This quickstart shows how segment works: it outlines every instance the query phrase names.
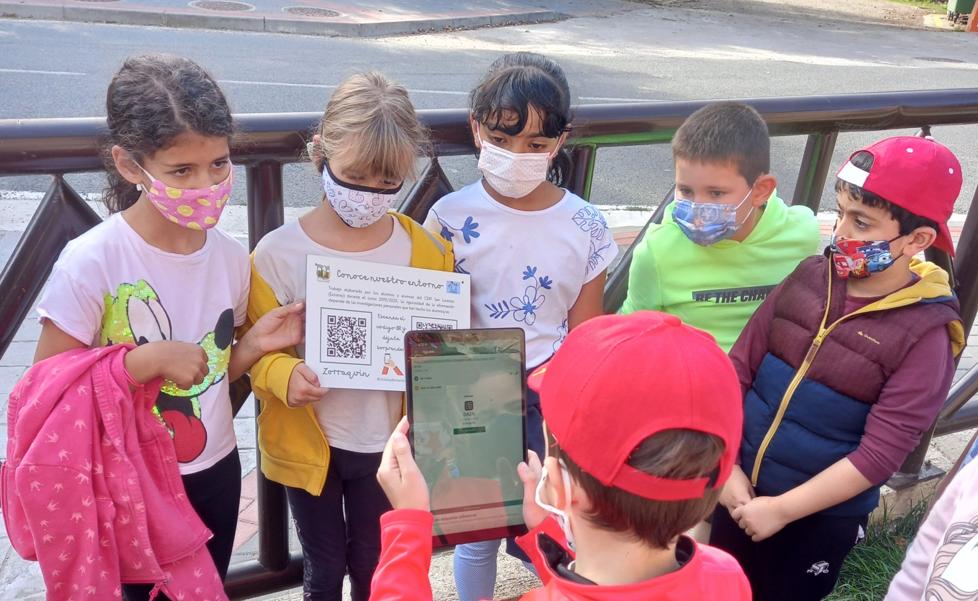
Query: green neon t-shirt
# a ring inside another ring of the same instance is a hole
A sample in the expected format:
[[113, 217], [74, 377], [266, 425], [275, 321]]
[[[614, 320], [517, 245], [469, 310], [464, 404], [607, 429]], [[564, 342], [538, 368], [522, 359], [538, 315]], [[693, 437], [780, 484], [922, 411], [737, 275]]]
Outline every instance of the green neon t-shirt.
[[667, 207], [662, 223], [651, 227], [636, 247], [629, 273], [628, 294], [620, 312], [625, 314], [641, 310], [656, 310], [676, 315], [685, 322], [712, 334], [723, 349], [728, 352], [751, 316], [770, 291], [794, 269], [801, 260], [819, 251], [820, 239], [818, 223], [812, 211], [804, 206], [787, 206], [777, 195], [772, 195], [754, 229], [744, 241], [724, 240], [710, 246], [700, 246], [689, 240], [672, 219], [672, 205]]

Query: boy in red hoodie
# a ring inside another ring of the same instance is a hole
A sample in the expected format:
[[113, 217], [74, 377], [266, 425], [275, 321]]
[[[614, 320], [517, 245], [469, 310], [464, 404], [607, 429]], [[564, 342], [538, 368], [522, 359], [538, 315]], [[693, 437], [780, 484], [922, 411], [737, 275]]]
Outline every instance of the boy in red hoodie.
[[[750, 588], [739, 565], [729, 555], [682, 535], [711, 511], [732, 468], [739, 441], [742, 417], [738, 380], [730, 362], [711, 336], [663, 313], [643, 312], [594, 318], [573, 329], [553, 359], [530, 376], [530, 386], [540, 393], [543, 417], [548, 434], [547, 456], [542, 466], [531, 450], [529, 463], [518, 466], [524, 486], [524, 518], [531, 532], [517, 540], [533, 561], [544, 586], [525, 594], [523, 600], [702, 600], [749, 601]], [[406, 435], [408, 424], [403, 419], [386, 447], [378, 478], [394, 509], [382, 516], [382, 553], [372, 584], [371, 601], [432, 599], [428, 578], [433, 523], [427, 486], [411, 454]]]

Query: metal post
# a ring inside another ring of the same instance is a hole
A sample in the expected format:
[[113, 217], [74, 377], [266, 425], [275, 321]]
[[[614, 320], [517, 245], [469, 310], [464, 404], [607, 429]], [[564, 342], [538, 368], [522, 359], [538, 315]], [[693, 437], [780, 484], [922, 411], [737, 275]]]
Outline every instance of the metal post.
[[247, 190], [249, 237], [249, 247], [253, 250], [257, 243], [264, 235], [280, 226], [284, 223], [283, 172], [283, 165], [277, 161], [266, 160], [246, 167], [247, 179]]
[[653, 225], [661, 223], [666, 208], [674, 199], [675, 186], [673, 186], [660, 203], [649, 220], [634, 240], [614, 269], [608, 276], [605, 287], [603, 310], [607, 313], [614, 313], [618, 311], [626, 298], [628, 287], [628, 278], [630, 266], [635, 247], [639, 244], [649, 228]]
[[294, 587], [302, 582], [303, 571], [302, 554], [296, 554], [291, 556], [285, 569], [275, 572], [271, 572], [260, 563], [253, 561], [235, 565], [230, 568], [225, 584], [225, 590], [230, 600], [248, 599], [269, 593]]
[[400, 208], [401, 212], [415, 220], [423, 223], [431, 206], [441, 197], [453, 191], [451, 184], [441, 167], [437, 157], [432, 157], [429, 164], [425, 169], [421, 177], [405, 198]]
[[591, 145], [583, 145], [581, 146], [576, 146], [570, 151], [572, 168], [567, 184], [567, 188], [572, 192], [589, 201], [592, 186], [594, 165], [596, 156], [596, 148]]
[[828, 133], [818, 133], [809, 135], [806, 144], [794, 193], [792, 204], [808, 206], [817, 214], [838, 135], [838, 131], [832, 131]]
[[978, 209], [978, 188], [976, 188], [962, 231], [956, 250], [954, 265], [957, 278], [956, 291], [958, 295], [961, 308], [961, 316], [966, 334], [970, 333], [978, 308]]
[[[288, 521], [287, 505], [284, 488], [280, 484], [267, 480], [259, 469], [257, 481], [259, 555], [258, 562], [272, 572], [284, 570], [289, 564]], [[247, 167], [247, 179], [249, 243], [252, 250], [263, 235], [283, 224], [284, 216], [282, 164], [276, 161], [265, 160]], [[260, 451], [257, 458], [259, 468], [262, 460]], [[260, 407], [256, 406], [256, 416], [260, 411]]]
[[965, 420], [974, 418], [978, 405], [972, 399], [978, 391], [978, 365], [975, 365], [951, 387], [947, 400], [937, 420], [936, 432], [939, 436], [944, 433], [963, 431], [975, 426]]
[[888, 482], [889, 487], [896, 489], [905, 488], [918, 483], [942, 476], [945, 472], [925, 461], [929, 446], [934, 433], [935, 423], [922, 436], [917, 446], [907, 457], [897, 473], [892, 476]]
[[0, 357], [4, 354], [48, 278], [54, 264], [67, 242], [101, 222], [100, 218], [60, 176], [55, 176], [54, 181], [44, 197], [0, 276], [0, 333]]

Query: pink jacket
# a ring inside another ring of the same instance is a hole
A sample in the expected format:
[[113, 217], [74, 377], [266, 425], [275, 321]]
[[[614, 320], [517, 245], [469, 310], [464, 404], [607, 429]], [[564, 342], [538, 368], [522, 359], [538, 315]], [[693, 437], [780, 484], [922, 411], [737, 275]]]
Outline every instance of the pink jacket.
[[39, 561], [47, 589], [47, 600], [104, 600], [121, 598], [121, 583], [154, 583], [173, 600], [227, 600], [220, 578], [205, 545], [211, 535], [187, 500], [169, 433], [151, 412], [160, 384], [135, 385], [124, 368], [124, 358], [130, 347], [116, 346], [66, 352], [34, 365], [15, 386], [9, 397], [7, 462], [2, 465], [0, 498], [6, 530], [14, 548], [23, 558]]

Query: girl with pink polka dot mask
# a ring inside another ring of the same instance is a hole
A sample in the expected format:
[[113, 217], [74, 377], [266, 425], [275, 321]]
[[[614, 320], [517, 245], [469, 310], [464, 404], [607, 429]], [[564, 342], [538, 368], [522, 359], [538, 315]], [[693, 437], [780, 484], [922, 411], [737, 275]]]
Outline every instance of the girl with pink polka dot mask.
[[170, 221], [188, 229], [204, 230], [215, 226], [229, 199], [232, 188], [233, 172], [231, 164], [228, 159], [227, 177], [222, 182], [202, 188], [187, 189], [168, 186], [160, 180], [154, 177], [139, 164], [134, 163], [150, 180], [151, 184], [147, 189], [140, 185], [149, 201]]
[[[37, 308], [43, 325], [34, 360], [39, 361], [76, 349], [126, 344], [125, 369], [133, 387], [161, 386], [150, 411], [171, 437], [184, 490], [180, 490], [213, 536], [205, 545], [218, 577], [226, 576], [233, 545], [241, 490], [241, 467], [233, 425], [230, 385], [267, 352], [293, 346], [302, 340], [304, 306], [298, 302], [271, 310], [244, 332], [250, 284], [249, 253], [243, 244], [215, 226], [230, 198], [233, 177], [229, 143], [233, 130], [231, 109], [215, 80], [202, 67], [183, 57], [156, 54], [128, 58], [111, 81], [106, 98], [108, 144], [104, 154], [108, 186], [103, 197], [110, 214], [104, 221], [70, 242], [57, 261]], [[148, 600], [157, 581], [148, 581], [148, 574], [121, 572], [121, 593], [126, 601]]]

